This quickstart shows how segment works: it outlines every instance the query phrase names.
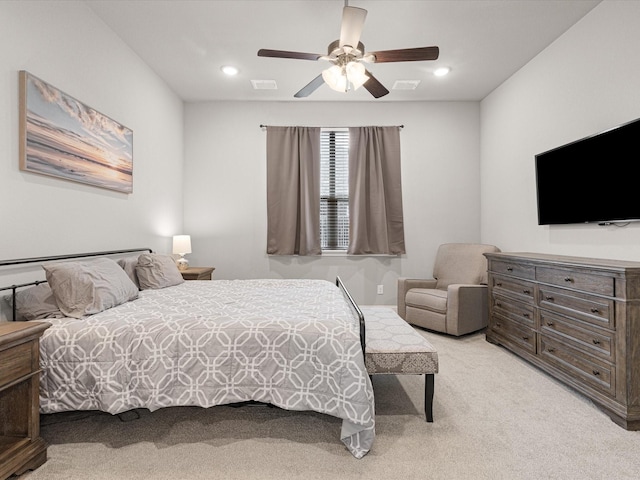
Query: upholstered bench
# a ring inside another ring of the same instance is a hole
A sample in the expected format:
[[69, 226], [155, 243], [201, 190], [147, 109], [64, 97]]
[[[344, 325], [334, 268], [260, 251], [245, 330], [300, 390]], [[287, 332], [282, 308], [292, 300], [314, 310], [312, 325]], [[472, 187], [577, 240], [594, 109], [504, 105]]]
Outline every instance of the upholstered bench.
[[410, 374], [425, 375], [425, 414], [427, 423], [433, 421], [434, 374], [438, 372], [438, 358], [436, 350], [426, 339], [404, 320], [396, 314], [394, 310], [388, 307], [369, 306], [361, 308], [365, 319], [366, 333], [365, 364], [369, 375], [382, 374]]

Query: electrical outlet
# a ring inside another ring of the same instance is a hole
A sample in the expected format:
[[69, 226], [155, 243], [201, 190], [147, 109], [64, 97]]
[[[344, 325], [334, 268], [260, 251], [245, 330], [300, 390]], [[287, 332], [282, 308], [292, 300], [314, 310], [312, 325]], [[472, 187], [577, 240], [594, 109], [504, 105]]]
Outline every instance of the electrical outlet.
[[383, 285], [378, 285], [377, 288], [377, 293], [378, 295], [382, 295], [383, 293]]

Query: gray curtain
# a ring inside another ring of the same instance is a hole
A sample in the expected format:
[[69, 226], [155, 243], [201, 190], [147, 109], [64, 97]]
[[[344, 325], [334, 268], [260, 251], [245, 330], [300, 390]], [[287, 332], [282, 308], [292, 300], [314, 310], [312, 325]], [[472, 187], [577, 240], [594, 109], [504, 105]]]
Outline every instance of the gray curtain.
[[350, 211], [349, 254], [405, 254], [401, 181], [400, 148], [399, 127], [349, 127], [349, 207]]
[[321, 255], [320, 235], [320, 127], [267, 127], [267, 212], [268, 230], [267, 253], [271, 255]]

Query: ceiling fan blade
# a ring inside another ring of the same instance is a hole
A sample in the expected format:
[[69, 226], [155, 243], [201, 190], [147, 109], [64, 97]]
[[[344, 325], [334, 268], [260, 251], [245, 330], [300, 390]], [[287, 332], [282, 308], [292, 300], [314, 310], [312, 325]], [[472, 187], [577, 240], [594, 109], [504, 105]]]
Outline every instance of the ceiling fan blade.
[[371, 73], [369, 70], [365, 70], [366, 75], [370, 77], [363, 85], [375, 98], [379, 98], [388, 94], [389, 92]]
[[293, 59], [314, 60], [318, 60], [323, 56], [320, 54], [306, 53], [300, 52], [284, 51], [278, 50], [260, 49], [257, 55], [261, 57], [267, 57], [284, 58]]
[[347, 45], [353, 48], [357, 48], [364, 25], [365, 20], [367, 13], [367, 10], [355, 7], [345, 6], [343, 10], [339, 47], [343, 47]]
[[308, 84], [295, 94], [294, 97], [299, 98], [307, 97], [312, 93], [324, 83], [324, 78], [323, 80], [322, 73], [315, 78]]
[[375, 63], [392, 62], [418, 61], [429, 60], [436, 60], [439, 55], [439, 47], [435, 46], [425, 47], [403, 49], [372, 52], [367, 53], [375, 55]]

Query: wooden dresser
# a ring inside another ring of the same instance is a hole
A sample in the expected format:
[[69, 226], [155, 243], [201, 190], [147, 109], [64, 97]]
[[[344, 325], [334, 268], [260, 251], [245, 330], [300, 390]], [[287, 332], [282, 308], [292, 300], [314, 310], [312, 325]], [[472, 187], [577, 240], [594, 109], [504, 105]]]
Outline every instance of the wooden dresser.
[[0, 479], [4, 480], [13, 474], [21, 474], [30, 469], [34, 469], [46, 461], [46, 444], [40, 436], [39, 409], [39, 337], [50, 324], [45, 322], [1, 322], [0, 327]]
[[528, 253], [490, 253], [484, 255], [488, 258], [490, 307], [489, 323], [486, 335], [487, 341], [503, 346], [590, 398], [598, 405], [619, 425], [629, 430], [640, 430], [640, 262], [631, 262]]

